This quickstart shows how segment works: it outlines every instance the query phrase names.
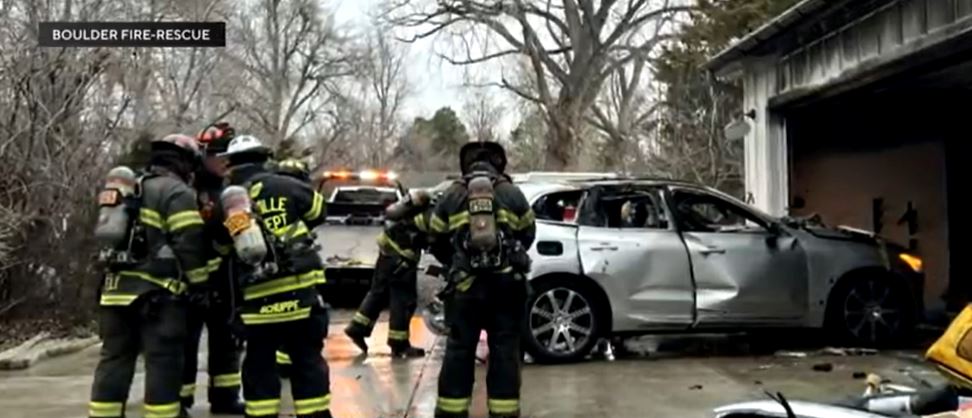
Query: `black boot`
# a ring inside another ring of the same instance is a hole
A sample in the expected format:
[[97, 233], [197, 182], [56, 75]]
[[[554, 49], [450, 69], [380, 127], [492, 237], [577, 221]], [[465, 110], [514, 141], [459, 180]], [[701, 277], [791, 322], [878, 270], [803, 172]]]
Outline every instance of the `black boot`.
[[410, 358], [423, 357], [427, 354], [424, 349], [412, 346], [407, 343], [404, 345], [392, 345], [392, 356], [398, 358]]
[[332, 418], [332, 416], [329, 410], [326, 411], [318, 412], [312, 414], [302, 415], [297, 415], [297, 418]]
[[239, 395], [239, 387], [226, 387], [224, 388], [213, 388], [209, 390], [210, 411], [213, 414], [228, 415], [244, 415], [245, 411], [245, 406]]
[[345, 328], [344, 332], [355, 345], [367, 355], [368, 350], [368, 346], [366, 340], [365, 342], [366, 335], [360, 328], [356, 327], [354, 323]]

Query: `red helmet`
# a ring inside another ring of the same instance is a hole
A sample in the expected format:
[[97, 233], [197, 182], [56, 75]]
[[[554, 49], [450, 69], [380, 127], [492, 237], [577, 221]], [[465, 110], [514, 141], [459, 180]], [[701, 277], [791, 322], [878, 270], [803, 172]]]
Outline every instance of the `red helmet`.
[[221, 122], [208, 127], [197, 135], [197, 139], [204, 148], [207, 154], [213, 154], [225, 152], [229, 143], [235, 136], [235, 130], [228, 122]]

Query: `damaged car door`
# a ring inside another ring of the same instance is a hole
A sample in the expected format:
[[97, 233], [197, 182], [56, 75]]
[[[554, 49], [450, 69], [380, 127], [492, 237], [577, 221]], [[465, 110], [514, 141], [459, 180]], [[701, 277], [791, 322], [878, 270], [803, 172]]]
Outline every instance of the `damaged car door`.
[[585, 199], [579, 215], [578, 245], [583, 273], [598, 282], [607, 293], [612, 305], [616, 327], [653, 328], [685, 328], [693, 322], [694, 294], [688, 255], [675, 228], [670, 221], [670, 214], [662, 202], [659, 186], [637, 188], [593, 186]]
[[690, 254], [695, 285], [699, 325], [785, 325], [798, 323], [807, 311], [808, 270], [805, 252], [797, 239], [771, 220], [760, 216], [741, 205], [702, 189], [673, 187], [671, 191], [672, 211]]

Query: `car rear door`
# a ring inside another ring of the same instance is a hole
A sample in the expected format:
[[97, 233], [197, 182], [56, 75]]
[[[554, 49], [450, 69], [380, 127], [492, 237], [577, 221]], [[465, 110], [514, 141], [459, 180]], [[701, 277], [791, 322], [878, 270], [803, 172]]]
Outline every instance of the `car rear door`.
[[771, 221], [763, 218], [741, 205], [701, 189], [676, 187], [671, 190], [671, 209], [690, 253], [695, 283], [699, 324], [750, 324], [783, 325], [797, 323], [807, 311], [807, 264], [805, 252], [796, 237], [772, 226]]
[[[611, 300], [616, 331], [651, 328], [685, 328], [694, 321], [694, 292], [688, 253], [673, 225], [668, 221], [671, 217], [662, 201], [658, 187], [625, 188], [594, 186], [587, 195], [579, 213], [578, 248], [584, 274], [601, 284]], [[629, 222], [621, 217], [625, 202], [634, 202], [643, 207], [648, 216], [636, 223]]]

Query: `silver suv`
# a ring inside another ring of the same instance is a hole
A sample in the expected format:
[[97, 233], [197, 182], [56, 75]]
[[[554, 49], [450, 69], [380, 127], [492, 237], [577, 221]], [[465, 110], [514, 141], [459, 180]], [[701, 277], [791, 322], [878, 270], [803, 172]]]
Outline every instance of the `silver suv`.
[[877, 345], [895, 341], [908, 334], [922, 313], [923, 278], [920, 258], [867, 232], [848, 228], [829, 228], [810, 220], [772, 217], [722, 192], [695, 184], [663, 180], [607, 179], [518, 184], [530, 201], [537, 216], [537, 238], [530, 252], [533, 262], [531, 277], [532, 290], [524, 332], [525, 349], [539, 362], [575, 361], [588, 355], [600, 337], [665, 332], [709, 332], [780, 328], [826, 328], [832, 336], [859, 344]]

